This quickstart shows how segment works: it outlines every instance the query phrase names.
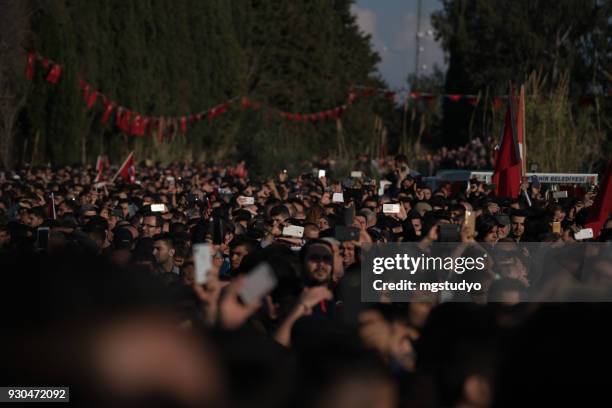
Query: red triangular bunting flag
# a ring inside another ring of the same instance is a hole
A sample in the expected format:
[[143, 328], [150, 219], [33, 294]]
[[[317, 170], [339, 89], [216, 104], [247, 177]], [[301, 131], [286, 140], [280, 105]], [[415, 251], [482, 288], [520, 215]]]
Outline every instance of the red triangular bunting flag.
[[125, 133], [130, 133], [130, 120], [132, 113], [129, 109], [124, 109], [124, 111], [120, 118], [118, 126], [120, 130], [121, 130]]
[[90, 109], [93, 107], [96, 101], [98, 94], [98, 92], [96, 91], [92, 91], [94, 92], [91, 92], [88, 99], [87, 100], [87, 108]]
[[101, 123], [103, 124], [107, 122], [115, 106], [115, 102], [104, 101], [105, 106], [105, 110], [101, 119]]
[[35, 54], [31, 52], [29, 52], [27, 57], [26, 76], [29, 80], [33, 79], [34, 71]]
[[54, 64], [47, 76], [46, 81], [55, 85], [58, 81], [62, 71], [62, 66], [58, 64]]

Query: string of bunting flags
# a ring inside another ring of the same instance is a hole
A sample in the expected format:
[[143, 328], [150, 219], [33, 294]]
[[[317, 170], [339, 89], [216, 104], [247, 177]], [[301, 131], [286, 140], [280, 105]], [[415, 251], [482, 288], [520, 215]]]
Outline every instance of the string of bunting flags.
[[[340, 119], [348, 107], [360, 98], [375, 97], [381, 96], [395, 103], [403, 94], [404, 102], [413, 101], [425, 101], [430, 107], [442, 98], [457, 103], [463, 101], [475, 106], [479, 104], [482, 99], [479, 95], [467, 94], [440, 94], [412, 91], [403, 88], [395, 90], [359, 85], [350, 88], [346, 102], [332, 108], [316, 112], [306, 113], [289, 112], [266, 106], [245, 96], [236, 96], [209, 109], [193, 113], [177, 116], [148, 116], [117, 103], [80, 77], [77, 77], [78, 85], [82, 92], [82, 96], [87, 110], [91, 110], [100, 100], [103, 107], [103, 111], [100, 122], [105, 125], [115, 113], [114, 124], [125, 134], [136, 136], [144, 136], [155, 132], [160, 140], [165, 136], [170, 138], [178, 131], [182, 134], [186, 134], [189, 125], [206, 119], [210, 122], [228, 111], [237, 101], [243, 110], [250, 109], [257, 111], [266, 110], [266, 117], [276, 116], [292, 122], [315, 122]], [[58, 84], [63, 71], [63, 65], [39, 54], [31, 51], [27, 54], [26, 69], [26, 77], [32, 81], [34, 76], [36, 61], [42, 66], [44, 79], [51, 84]], [[499, 95], [491, 98], [492, 107], [499, 110], [503, 105], [508, 95]], [[594, 96], [586, 96], [580, 99], [580, 105], [588, 105], [594, 102]], [[607, 93], [612, 97], [612, 89]]]

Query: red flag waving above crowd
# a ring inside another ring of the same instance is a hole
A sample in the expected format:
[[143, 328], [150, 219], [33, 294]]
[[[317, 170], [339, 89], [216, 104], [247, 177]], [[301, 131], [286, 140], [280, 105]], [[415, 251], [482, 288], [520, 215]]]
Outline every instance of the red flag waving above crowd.
[[110, 167], [109, 164], [108, 157], [104, 155], [98, 155], [98, 157], [96, 163], [96, 170], [97, 174], [94, 183], [98, 183], [103, 181], [104, 179], [104, 174], [106, 170]]
[[603, 227], [605, 222], [612, 212], [612, 160], [609, 160], [600, 185], [600, 189], [593, 205], [590, 211], [586, 226], [588, 228], [592, 228], [594, 236], [597, 237]]
[[127, 183], [133, 184], [136, 180], [135, 178], [136, 174], [134, 157], [134, 153], [131, 152], [121, 166], [111, 181], [114, 182], [119, 176]]
[[505, 119], [501, 141], [499, 147], [495, 154], [495, 164], [494, 168], [493, 181], [496, 185], [495, 190], [495, 195], [503, 197], [514, 198], [518, 197], [520, 191], [521, 175], [521, 158], [519, 150], [515, 116], [513, 106], [513, 92], [511, 87], [508, 98], [508, 106]]

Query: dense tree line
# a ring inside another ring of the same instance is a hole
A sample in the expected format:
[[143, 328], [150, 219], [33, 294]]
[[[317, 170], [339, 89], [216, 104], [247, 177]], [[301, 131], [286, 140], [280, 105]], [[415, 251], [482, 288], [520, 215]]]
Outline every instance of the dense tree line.
[[[126, 136], [118, 130], [113, 120], [101, 125], [102, 107], [86, 111], [76, 79], [78, 74], [118, 103], [148, 116], [175, 116], [209, 108], [236, 95], [245, 95], [261, 104], [290, 112], [315, 112], [344, 103], [351, 84], [385, 87], [375, 68], [380, 58], [372, 49], [369, 37], [360, 31], [350, 10], [354, 0], [211, 0], [143, 1], [0, 0], [0, 161], [5, 167], [27, 162], [42, 163], [93, 162], [99, 153], [108, 153], [114, 163], [134, 148], [139, 159], [174, 160], [245, 159], [259, 172], [294, 166], [316, 154], [347, 158], [358, 152], [402, 151], [410, 154], [419, 144], [460, 146], [473, 136], [499, 135], [500, 115], [490, 111], [491, 96], [505, 93], [509, 82], [523, 83], [535, 72], [538, 79], [531, 82], [547, 105], [528, 107], [534, 125], [558, 116], [556, 126], [543, 126], [531, 137], [550, 138], [550, 128], [570, 129], [576, 135], [584, 134], [605, 155], [610, 149], [611, 117], [611, 98], [599, 97], [609, 92], [612, 61], [611, 2], [606, 0], [571, 0], [560, 2], [541, 0], [443, 0], [441, 10], [432, 16], [432, 23], [448, 58], [448, 72], [408, 80], [412, 89], [433, 92], [480, 94], [478, 106], [446, 101], [436, 108], [420, 102], [397, 108], [384, 98], [362, 98], [338, 122], [292, 123], [266, 112], [240, 109], [239, 105], [211, 122], [205, 121], [191, 125], [185, 137], [174, 129], [164, 140]], [[46, 84], [40, 68], [31, 84], [23, 78], [24, 55], [32, 49], [65, 65], [59, 84]], [[596, 95], [596, 102], [590, 109], [579, 106], [583, 95]], [[568, 101], [550, 97], [566, 93]], [[563, 110], [552, 103], [563, 103]]]
[[13, 161], [65, 163], [85, 160], [91, 162], [101, 151], [115, 158], [134, 148], [144, 157], [163, 160], [241, 158], [263, 164], [266, 156], [283, 157], [285, 162], [298, 157], [318, 153], [351, 153], [341, 150], [346, 144], [344, 138], [349, 138], [355, 149], [367, 148], [371, 136], [376, 102], [357, 104], [344, 118], [341, 129], [332, 121], [318, 124], [282, 122], [276, 115], [235, 109], [211, 122], [205, 121], [190, 126], [186, 137], [175, 131], [172, 139], [161, 142], [152, 138], [136, 138], [122, 134], [111, 121], [100, 125], [101, 104], [91, 111], [85, 110], [76, 78], [80, 75], [115, 101], [145, 115], [180, 115], [209, 108], [234, 96], [245, 95], [265, 105], [291, 112], [314, 112], [344, 103], [351, 84], [385, 85], [376, 77], [377, 55], [372, 51], [368, 37], [360, 32], [350, 11], [351, 0], [304, 0], [287, 2], [282, 0], [195, 0], [126, 2], [117, 0], [100, 2], [88, 1], [50, 0], [32, 4], [29, 20], [31, 34], [23, 47], [65, 64], [61, 80], [56, 86], [47, 85], [41, 72], [36, 75], [18, 124], [17, 137], [12, 145]]

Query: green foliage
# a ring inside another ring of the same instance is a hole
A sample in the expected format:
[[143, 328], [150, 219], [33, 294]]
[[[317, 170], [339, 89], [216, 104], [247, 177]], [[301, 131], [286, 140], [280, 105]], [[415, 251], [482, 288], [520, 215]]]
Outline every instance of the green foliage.
[[[609, 85], [611, 75], [608, 68], [612, 65], [612, 34], [609, 17], [612, 11], [612, 2], [597, 0], [569, 0], [565, 1], [527, 0], [443, 0], [443, 10], [432, 14], [432, 23], [439, 39], [448, 56], [448, 70], [446, 75], [445, 92], [450, 93], [476, 93], [482, 91], [491, 95], [507, 93], [509, 81], [517, 84], [525, 81], [532, 72], [545, 74], [547, 81], [542, 93], [555, 92], [565, 74], [569, 73], [570, 81], [566, 84], [569, 95], [582, 95], [588, 93], [602, 93]], [[465, 105], [446, 103], [444, 107], [444, 125], [442, 130], [447, 144], [463, 144], [468, 140], [472, 115], [471, 108]], [[488, 106], [475, 112], [479, 118], [485, 117]], [[490, 129], [476, 128], [475, 133], [486, 134]], [[578, 98], [574, 97], [572, 103], [576, 102]]]
[[571, 100], [569, 96], [569, 79], [567, 75], [561, 78], [556, 88], [542, 99], [542, 90], [546, 88], [546, 81], [532, 74], [526, 85], [526, 92], [533, 96], [526, 99], [526, 127], [528, 155], [528, 162], [538, 163], [541, 171], [552, 172], [592, 172], [600, 161], [606, 159], [605, 154], [601, 147], [604, 140], [605, 134], [593, 118], [599, 114], [597, 106], [573, 110]]

